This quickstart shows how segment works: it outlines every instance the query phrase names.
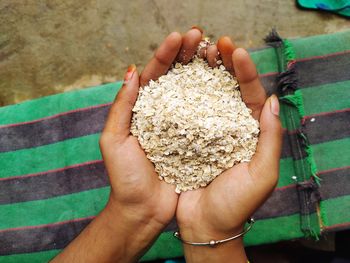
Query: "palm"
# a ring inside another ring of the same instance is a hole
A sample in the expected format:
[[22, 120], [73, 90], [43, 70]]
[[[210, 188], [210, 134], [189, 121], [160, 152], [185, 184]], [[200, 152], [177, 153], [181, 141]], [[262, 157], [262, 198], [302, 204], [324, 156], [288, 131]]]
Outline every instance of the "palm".
[[115, 195], [117, 195], [119, 200], [130, 204], [141, 203], [151, 211], [159, 215], [157, 219], [161, 222], [165, 223], [171, 219], [174, 214], [177, 200], [177, 195], [174, 191], [174, 186], [162, 183], [158, 178], [153, 165], [147, 158], [145, 153], [140, 146], [137, 139], [132, 136], [127, 136], [122, 142], [118, 142], [115, 146], [108, 147], [109, 152], [105, 154], [105, 161], [106, 167], [110, 176], [111, 183], [115, 186], [113, 190]]
[[185, 222], [191, 219], [197, 218], [199, 219], [206, 218], [208, 225], [213, 226], [216, 230], [219, 226], [224, 228], [222, 229], [233, 228], [231, 219], [236, 219], [232, 222], [243, 221], [246, 214], [244, 210], [245, 199], [248, 192], [243, 190], [249, 188], [250, 180], [246, 180], [249, 175], [245, 165], [237, 165], [223, 173], [208, 186], [199, 190], [187, 192], [180, 195], [177, 210], [177, 218], [179, 222]]
[[[213, 228], [220, 228], [224, 231], [237, 227], [247, 218], [266, 197], [273, 187], [277, 179], [279, 146], [278, 140], [274, 139], [274, 145], [266, 145], [266, 141], [280, 130], [274, 119], [268, 116], [269, 109], [265, 102], [266, 94], [257, 77], [255, 66], [246, 51], [237, 49], [228, 37], [221, 38], [216, 45], [209, 47], [206, 55], [209, 65], [216, 66], [219, 51], [226, 69], [235, 74], [240, 84], [242, 99], [252, 111], [253, 118], [259, 119], [261, 112], [265, 112], [265, 117], [259, 120], [262, 124], [260, 137], [266, 137], [265, 142], [259, 140], [258, 155], [276, 156], [270, 160], [258, 161], [257, 154], [253, 157], [252, 163], [246, 164], [240, 164], [224, 172], [206, 188], [180, 194], [179, 201], [173, 185], [169, 185], [159, 180], [153, 165], [147, 158], [136, 138], [130, 135], [130, 130], [133, 107], [138, 95], [139, 86], [145, 85], [152, 79], [156, 79], [167, 72], [175, 60], [186, 64], [195, 53], [202, 36], [198, 30], [192, 29], [182, 37], [177, 33], [170, 34], [164, 41], [139, 77], [137, 71], [133, 76], [128, 78], [128, 83], [124, 84], [111, 108], [105, 128], [101, 138], [101, 148], [112, 186], [111, 198], [115, 198], [128, 206], [148, 211], [150, 215], [156, 215], [156, 219], [165, 225], [177, 211], [178, 224], [204, 218], [207, 225]], [[272, 174], [259, 176], [259, 171], [264, 171], [266, 167], [272, 169]], [[276, 132], [269, 135], [268, 126], [275, 127]], [[262, 150], [259, 154], [259, 145]]]
[[[139, 87], [145, 85], [152, 79], [154, 80], [167, 72], [175, 60], [186, 64], [194, 54], [201, 39], [201, 32], [193, 28], [183, 37], [178, 33], [173, 33], [168, 36], [159, 48], [140, 76], [135, 69], [128, 70], [124, 84], [111, 107], [104, 130], [101, 137], [100, 142], [101, 150], [111, 183], [111, 192], [110, 199], [115, 199], [117, 203], [121, 203], [128, 207], [133, 207], [135, 211], [140, 209], [146, 212], [160, 223], [165, 225], [171, 220], [175, 213], [178, 196], [175, 192], [175, 186], [167, 184], [159, 180], [152, 163], [147, 159], [146, 155], [140, 146], [137, 139], [130, 134], [132, 111], [138, 95]], [[134, 75], [127, 75], [133, 71]]]
[[[242, 228], [244, 222], [266, 199], [271, 192], [276, 183], [278, 171], [278, 158], [272, 157], [279, 154], [278, 145], [271, 155], [272, 161], [261, 160], [262, 148], [266, 151], [267, 144], [259, 140], [258, 150], [250, 163], [242, 163], [234, 166], [221, 174], [205, 188], [183, 193], [180, 196], [176, 213], [178, 224], [183, 226], [187, 226], [200, 223], [203, 228], [212, 233], [221, 233], [229, 235]], [[245, 103], [252, 111], [252, 116], [256, 119], [260, 119], [261, 127], [261, 136], [266, 137], [266, 111], [270, 109], [264, 107], [266, 99], [266, 94], [258, 79], [257, 73], [255, 67], [248, 54], [242, 51], [236, 52], [231, 56], [235, 48], [229, 38], [222, 38], [218, 44], [218, 48], [221, 54], [227, 70], [234, 72], [240, 83], [242, 98]], [[272, 169], [270, 175], [266, 170], [267, 166]], [[260, 117], [263, 110], [265, 111], [265, 117]]]
[[241, 163], [225, 171], [208, 186], [199, 190], [186, 192], [181, 194], [178, 202], [177, 213], [177, 219], [179, 223], [194, 220], [207, 223], [207, 228], [212, 228], [224, 233], [226, 232], [231, 233], [236, 229], [240, 228], [244, 222], [269, 194], [268, 187], [273, 186], [261, 185], [256, 185], [255, 179], [249, 174], [249, 163]]

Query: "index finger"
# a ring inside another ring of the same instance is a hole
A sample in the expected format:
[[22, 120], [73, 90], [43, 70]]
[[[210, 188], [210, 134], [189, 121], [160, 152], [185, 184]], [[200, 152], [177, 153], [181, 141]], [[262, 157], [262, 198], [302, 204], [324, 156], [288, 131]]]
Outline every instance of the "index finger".
[[182, 43], [182, 36], [177, 32], [173, 32], [166, 38], [155, 53], [151, 61], [147, 64], [145, 68], [141, 74], [140, 81], [141, 86], [147, 85], [150, 80], [155, 80], [159, 78], [159, 77], [167, 72], [175, 59], [181, 47]]

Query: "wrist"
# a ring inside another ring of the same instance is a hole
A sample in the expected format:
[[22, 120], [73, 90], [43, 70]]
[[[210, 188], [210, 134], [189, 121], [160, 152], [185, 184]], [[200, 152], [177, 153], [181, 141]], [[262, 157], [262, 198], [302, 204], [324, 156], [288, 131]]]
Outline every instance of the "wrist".
[[124, 246], [115, 248], [118, 250], [118, 258], [123, 259], [123, 262], [133, 262], [138, 260], [143, 255], [156, 239], [164, 227], [162, 224], [155, 220], [153, 216], [145, 211], [141, 211], [135, 207], [125, 207], [118, 204], [109, 202], [103, 211], [98, 216], [105, 228], [109, 230], [111, 234], [115, 236], [116, 240], [123, 240]]
[[[187, 244], [184, 244], [184, 249], [186, 260], [186, 262], [192, 263], [199, 262], [247, 262], [247, 258], [244, 249], [243, 238], [239, 236], [239, 238], [220, 244], [213, 246], [215, 247], [205, 246], [195, 246]], [[181, 239], [192, 242], [209, 242], [212, 240], [222, 240], [231, 237], [240, 233], [243, 231], [244, 227], [243, 225], [228, 229], [223, 230], [203, 220], [194, 222], [193, 221], [179, 224], [179, 230], [181, 237]]]
[[209, 240], [219, 240], [224, 239], [242, 232], [244, 228], [244, 222], [240, 222], [235, 224], [233, 219], [229, 220], [225, 217], [224, 220], [220, 221], [220, 217], [214, 218], [197, 210], [197, 211], [186, 217], [182, 216], [180, 218], [177, 214], [177, 221], [181, 235], [184, 239], [188, 237], [189, 238], [193, 238], [197, 237], [199, 239], [207, 239], [205, 240], [198, 240], [198, 242], [205, 242]]
[[[178, 238], [184, 241], [187, 241], [183, 244], [190, 245], [185, 243], [187, 242], [194, 243], [210, 243], [210, 241], [218, 241], [218, 243], [211, 246], [213, 247], [222, 246], [220, 245], [236, 241], [235, 243], [243, 245], [242, 241], [242, 237], [245, 233], [243, 227], [238, 228], [229, 232], [230, 231], [221, 232], [208, 227], [207, 228], [205, 224], [199, 223], [194, 227], [183, 227], [183, 226], [179, 228], [180, 237]], [[207, 246], [210, 247], [210, 245]]]
[[[223, 243], [213, 246], [197, 246], [186, 244], [184, 244], [184, 251], [186, 262], [190, 263], [203, 262], [239, 262], [246, 263], [247, 261], [242, 237]], [[202, 229], [188, 229], [180, 228], [181, 238], [184, 240], [192, 242], [209, 242], [212, 240], [222, 240], [230, 237], [240, 233], [241, 231], [235, 232], [229, 235], [225, 235], [221, 233], [217, 232], [206, 231]]]

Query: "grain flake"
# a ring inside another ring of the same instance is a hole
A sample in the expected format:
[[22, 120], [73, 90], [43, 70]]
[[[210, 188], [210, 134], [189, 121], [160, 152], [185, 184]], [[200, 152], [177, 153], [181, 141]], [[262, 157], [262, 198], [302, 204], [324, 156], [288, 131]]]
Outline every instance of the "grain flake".
[[259, 131], [259, 124], [251, 115], [251, 110], [247, 108], [242, 100], [237, 81], [227, 72], [222, 64], [217, 68], [212, 68], [202, 59], [195, 57], [192, 62], [187, 65], [176, 63], [168, 73], [162, 76], [156, 81], [150, 81], [149, 85], [140, 89], [138, 98], [133, 110], [131, 133], [138, 138], [140, 144], [146, 153], [147, 157], [154, 165], [160, 179], [168, 183], [176, 185], [176, 193], [207, 186], [211, 181], [225, 170], [238, 163], [250, 161], [256, 149]]

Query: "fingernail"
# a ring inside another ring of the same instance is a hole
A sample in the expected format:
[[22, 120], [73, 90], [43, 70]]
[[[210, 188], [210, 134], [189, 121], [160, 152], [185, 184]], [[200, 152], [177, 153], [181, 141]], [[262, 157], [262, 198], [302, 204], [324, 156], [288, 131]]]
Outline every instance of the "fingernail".
[[279, 116], [279, 102], [277, 96], [273, 94], [270, 98], [270, 107], [271, 113], [272, 113], [277, 116]]
[[203, 35], [203, 30], [199, 27], [195, 25], [190, 28], [192, 29], [196, 29], [199, 30]]
[[128, 68], [126, 73], [124, 77], [124, 82], [129, 82], [127, 81], [131, 80], [132, 77], [136, 69], [136, 65], [135, 64], [131, 64]]

